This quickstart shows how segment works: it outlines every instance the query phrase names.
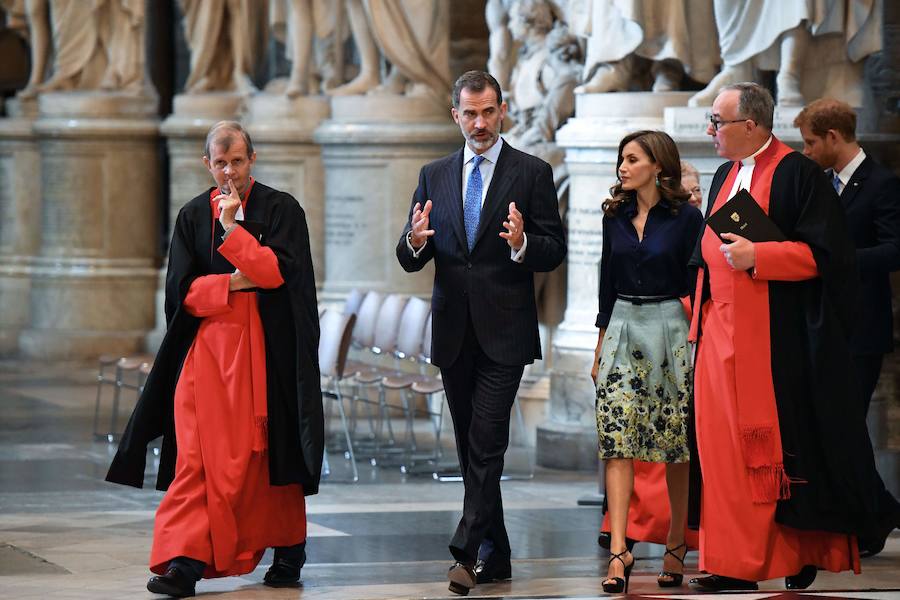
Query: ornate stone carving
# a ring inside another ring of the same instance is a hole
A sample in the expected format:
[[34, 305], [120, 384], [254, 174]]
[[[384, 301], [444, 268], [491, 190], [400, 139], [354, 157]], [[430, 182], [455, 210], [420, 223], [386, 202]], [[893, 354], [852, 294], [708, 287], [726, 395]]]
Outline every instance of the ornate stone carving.
[[185, 37], [191, 52], [190, 71], [184, 90], [185, 95], [217, 91], [235, 91], [241, 93], [252, 93], [255, 89], [250, 77], [255, 42], [252, 35], [257, 29], [251, 26], [251, 19], [259, 18], [258, 11], [250, 10], [249, 0], [178, 0], [183, 12]]
[[807, 95], [810, 99], [824, 95], [835, 96], [857, 105], [861, 102], [862, 59], [881, 49], [881, 11], [874, 0], [820, 0], [816, 2], [783, 2], [779, 0], [761, 0], [751, 3], [728, 0], [714, 0], [716, 22], [724, 68], [704, 89], [691, 98], [689, 106], [710, 106], [719, 90], [730, 84], [754, 79], [754, 69], [776, 71], [777, 103], [783, 106], [801, 106]]
[[[32, 70], [27, 86], [18, 96], [23, 99], [33, 98], [39, 92], [100, 89], [135, 94], [150, 93], [145, 67], [144, 35], [145, 9], [144, 0], [27, 0], [24, 4], [31, 44]], [[44, 82], [47, 66], [52, 62], [52, 75]]]
[[343, 67], [343, 41], [345, 37], [343, 29], [343, 3], [324, 0], [272, 0], [269, 6], [269, 25], [274, 36], [285, 45], [287, 58], [292, 63], [288, 80], [278, 79], [268, 82], [266, 92], [285, 93], [290, 99], [331, 89], [342, 83]]
[[[367, 93], [427, 96], [446, 104], [452, 83], [449, 66], [449, 27], [450, 3], [425, 0], [369, 0], [364, 3], [360, 0], [348, 0], [346, 4], [351, 30], [360, 55], [360, 70], [358, 76], [350, 82], [329, 92], [334, 95], [351, 95]], [[390, 70], [382, 83], [379, 76], [379, 52], [390, 64]]]
[[570, 0], [567, 11], [573, 31], [587, 39], [587, 53], [582, 84], [575, 93], [592, 93], [649, 89], [645, 72], [649, 66], [653, 91], [659, 92], [679, 90], [684, 74], [702, 83], [710, 80], [718, 63], [718, 49], [715, 38], [707, 33], [715, 28], [711, 0]]

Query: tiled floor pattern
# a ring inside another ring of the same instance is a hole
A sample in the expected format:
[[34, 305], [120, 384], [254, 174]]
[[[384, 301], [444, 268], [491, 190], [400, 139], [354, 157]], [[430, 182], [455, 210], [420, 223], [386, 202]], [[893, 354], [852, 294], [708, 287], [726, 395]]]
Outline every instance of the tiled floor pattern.
[[[77, 365], [21, 365], [13, 369], [0, 363], [0, 599], [140, 599], [157, 597], [145, 591], [153, 512], [161, 494], [150, 489], [141, 490], [109, 485], [102, 481], [113, 448], [90, 438], [94, 392], [90, 371]], [[403, 476], [396, 470], [364, 468], [360, 485], [324, 483], [320, 494], [309, 499], [309, 558], [300, 588], [275, 590], [260, 585], [271, 555], [266, 555], [257, 571], [242, 577], [202, 581], [198, 586], [199, 597], [231, 599], [423, 599], [452, 597], [443, 578], [450, 563], [445, 546], [458, 518], [462, 497], [461, 483], [439, 483], [425, 477]], [[597, 491], [592, 475], [538, 470], [533, 480], [503, 482], [506, 519], [514, 552], [513, 581], [476, 587], [470, 598], [603, 598], [600, 584], [606, 561], [595, 542], [600, 510], [576, 505], [578, 499]], [[763, 582], [760, 593], [694, 595], [686, 586], [666, 595], [656, 586], [655, 575], [661, 566], [659, 547], [638, 546], [639, 561], [629, 589], [631, 598], [738, 598], [745, 600], [800, 597], [821, 598], [900, 599], [900, 534], [895, 534], [884, 553], [863, 563], [863, 575], [821, 573], [809, 594], [785, 593], [782, 581]], [[688, 559], [688, 572], [696, 573], [696, 555]], [[337, 471], [343, 459], [336, 453], [331, 460]]]

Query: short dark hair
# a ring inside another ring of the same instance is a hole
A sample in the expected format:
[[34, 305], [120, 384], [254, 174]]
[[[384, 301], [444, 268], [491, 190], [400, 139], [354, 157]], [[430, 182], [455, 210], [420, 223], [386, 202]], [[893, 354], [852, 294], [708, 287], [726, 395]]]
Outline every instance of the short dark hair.
[[835, 130], [848, 142], [854, 142], [856, 138], [855, 132], [857, 119], [856, 114], [850, 105], [835, 99], [826, 98], [813, 101], [800, 111], [793, 123], [796, 128], [808, 126], [812, 133], [819, 137], [824, 137], [829, 130]]
[[452, 93], [452, 103], [454, 108], [458, 109], [460, 104], [460, 93], [464, 89], [474, 92], [480, 92], [484, 90], [489, 86], [495, 90], [498, 106], [503, 102], [502, 95], [500, 86], [496, 79], [487, 72], [476, 70], [471, 70], [461, 75], [455, 82]]
[[206, 137], [204, 154], [208, 159], [210, 156], [210, 148], [213, 143], [221, 144], [225, 147], [226, 151], [234, 141], [234, 137], [228, 133], [240, 135], [244, 139], [248, 157], [252, 156], [254, 152], [253, 144], [249, 134], [238, 121], [219, 121], [211, 127]]
[[738, 106], [739, 117], [748, 119], [770, 131], [773, 129], [774, 111], [774, 100], [770, 92], [762, 86], [754, 82], [741, 82], [724, 87], [720, 92], [735, 90], [740, 91]]

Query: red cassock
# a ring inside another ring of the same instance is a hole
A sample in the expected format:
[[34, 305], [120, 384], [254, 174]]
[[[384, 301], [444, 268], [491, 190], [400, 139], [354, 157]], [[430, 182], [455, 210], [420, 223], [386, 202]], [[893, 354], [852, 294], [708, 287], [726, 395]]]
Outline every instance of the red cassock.
[[[652, 463], [635, 460], [633, 464], [634, 468], [634, 485], [629, 507], [626, 535], [631, 539], [642, 542], [665, 544], [667, 539], [671, 516], [670, 511], [664, 463]], [[685, 529], [685, 541], [689, 549], [694, 550], [698, 549], [698, 534], [695, 530]], [[610, 532], [609, 515], [608, 511], [604, 516], [600, 532]]]
[[[730, 268], [720, 250], [721, 240], [707, 227], [702, 240], [702, 252], [711, 291], [711, 300], [703, 307], [700, 345], [695, 368], [695, 405], [697, 445], [703, 477], [699, 541], [700, 569], [723, 576], [758, 581], [797, 574], [805, 564], [836, 572], [850, 569], [860, 571], [855, 538], [844, 534], [794, 529], [775, 522], [776, 501], [790, 496], [791, 480], [776, 457], [782, 457], [771, 371], [769, 331], [768, 280], [799, 281], [817, 277], [817, 268], [809, 246], [800, 242], [757, 242], [755, 276]], [[778, 162], [790, 149], [774, 140], [771, 148], [758, 157], [749, 191], [767, 213], [772, 173]], [[745, 424], [757, 419], [775, 426], [765, 445], [748, 433]], [[739, 169], [736, 162], [714, 202], [713, 213], [728, 199]], [[750, 368], [768, 374], [768, 378], [744, 376]]]
[[[179, 555], [206, 562], [204, 577], [219, 577], [249, 573], [256, 567], [267, 547], [295, 545], [306, 539], [306, 520], [304, 494], [300, 485], [270, 486], [267, 450], [267, 401], [264, 333], [254, 292], [228, 292], [230, 274], [213, 274], [199, 277], [193, 281], [184, 303], [185, 310], [203, 320], [183, 364], [174, 397], [175, 429], [178, 449], [175, 476], [156, 513], [150, 563], [153, 573], [164, 574], [168, 562]], [[262, 288], [276, 288], [283, 282], [274, 253], [241, 227], [235, 228], [217, 251]]]

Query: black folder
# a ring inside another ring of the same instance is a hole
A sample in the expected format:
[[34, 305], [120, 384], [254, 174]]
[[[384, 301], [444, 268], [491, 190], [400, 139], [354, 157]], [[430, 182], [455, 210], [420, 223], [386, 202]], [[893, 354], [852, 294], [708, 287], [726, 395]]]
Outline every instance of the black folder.
[[720, 238], [725, 233], [733, 233], [754, 242], [783, 241], [787, 239], [779, 228], [764, 212], [747, 190], [741, 189], [715, 212], [706, 219], [707, 224]]

